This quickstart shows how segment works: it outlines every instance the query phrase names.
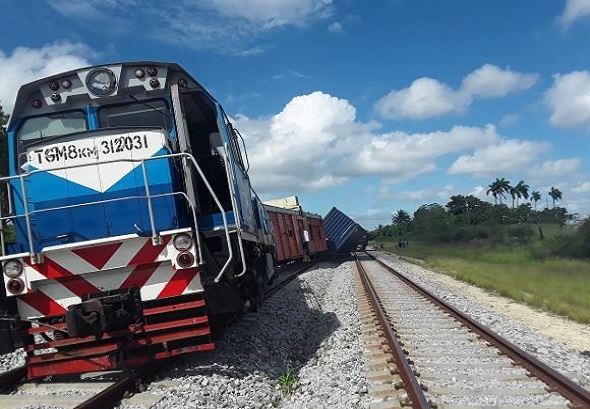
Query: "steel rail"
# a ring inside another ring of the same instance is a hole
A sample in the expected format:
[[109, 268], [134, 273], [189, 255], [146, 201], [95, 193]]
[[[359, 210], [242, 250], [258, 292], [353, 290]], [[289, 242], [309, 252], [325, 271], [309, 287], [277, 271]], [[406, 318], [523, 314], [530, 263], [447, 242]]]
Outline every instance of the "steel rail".
[[367, 296], [372, 307], [376, 314], [380, 325], [383, 330], [390, 352], [394, 355], [403, 386], [408, 395], [410, 402], [406, 403], [417, 409], [429, 409], [430, 406], [415, 375], [399, 342], [392, 328], [378, 296], [367, 275], [356, 253], [355, 258], [357, 269]]
[[152, 377], [163, 368], [165, 363], [161, 362], [151, 362], [144, 366], [127, 374], [119, 380], [87, 400], [74, 407], [74, 409], [103, 409], [112, 408], [118, 405], [126, 393], [130, 393], [136, 391], [140, 383], [146, 378]]
[[450, 314], [456, 319], [474, 331], [487, 341], [491, 343], [504, 354], [523, 367], [535, 377], [539, 379], [549, 386], [550, 390], [557, 392], [572, 402], [571, 408], [590, 408], [590, 392], [512, 343], [490, 329], [474, 320], [456, 308], [447, 303], [435, 295], [414, 282], [372, 255], [366, 254], [375, 260], [388, 271], [428, 298], [435, 304]]

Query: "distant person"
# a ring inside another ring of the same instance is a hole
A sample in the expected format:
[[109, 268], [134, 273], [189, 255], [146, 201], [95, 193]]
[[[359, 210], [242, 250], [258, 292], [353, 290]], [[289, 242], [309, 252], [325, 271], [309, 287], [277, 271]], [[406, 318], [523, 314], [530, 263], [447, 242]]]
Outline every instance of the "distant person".
[[303, 261], [310, 261], [309, 252], [309, 244], [310, 238], [309, 233], [306, 229], [302, 229], [302, 240], [303, 244], [304, 256]]

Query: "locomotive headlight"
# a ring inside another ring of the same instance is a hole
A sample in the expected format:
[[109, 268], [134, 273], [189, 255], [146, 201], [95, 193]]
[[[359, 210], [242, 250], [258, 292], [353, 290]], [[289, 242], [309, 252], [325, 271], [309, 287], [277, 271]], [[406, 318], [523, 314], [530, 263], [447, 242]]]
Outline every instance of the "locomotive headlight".
[[116, 78], [114, 73], [110, 70], [106, 68], [99, 68], [94, 70], [89, 73], [86, 80], [86, 84], [90, 92], [95, 95], [100, 96], [105, 96], [110, 94], [114, 92], [116, 87]]
[[23, 269], [22, 263], [18, 260], [9, 260], [4, 264], [3, 269], [5, 275], [11, 278], [14, 278], [18, 276], [22, 273]]
[[192, 266], [195, 260], [194, 256], [189, 252], [181, 252], [177, 257], [177, 264], [182, 268], [186, 268]]
[[191, 248], [191, 247], [193, 243], [192, 238], [187, 234], [178, 234], [178, 235], [174, 237], [173, 242], [174, 247], [178, 250], [181, 251], [185, 251]]
[[12, 294], [17, 294], [22, 293], [25, 288], [24, 282], [21, 279], [17, 278], [12, 278], [14, 279], [10, 279], [7, 283], [7, 287], [8, 291]]

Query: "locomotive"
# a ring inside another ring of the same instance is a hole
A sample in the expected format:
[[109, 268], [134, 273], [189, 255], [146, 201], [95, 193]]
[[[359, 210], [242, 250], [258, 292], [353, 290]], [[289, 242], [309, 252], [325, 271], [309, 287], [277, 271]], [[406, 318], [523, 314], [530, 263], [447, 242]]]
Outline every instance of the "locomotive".
[[186, 71], [175, 63], [139, 61], [94, 66], [64, 72], [21, 86], [8, 127], [9, 174], [0, 180], [3, 191], [1, 222], [3, 292], [1, 310], [5, 313], [0, 322], [0, 353], [24, 346], [28, 378], [135, 367], [154, 360], [215, 348], [211, 332], [211, 319], [258, 308], [265, 288], [275, 273], [275, 248], [270, 217], [250, 184], [244, 141], [214, 97]]

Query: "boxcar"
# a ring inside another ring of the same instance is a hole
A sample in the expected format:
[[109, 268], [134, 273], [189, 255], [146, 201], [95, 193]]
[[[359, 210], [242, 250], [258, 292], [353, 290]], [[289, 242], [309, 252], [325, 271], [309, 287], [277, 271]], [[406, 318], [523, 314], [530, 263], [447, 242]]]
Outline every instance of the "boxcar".
[[304, 256], [303, 249], [302, 230], [306, 229], [310, 234], [309, 250], [311, 255], [327, 251], [328, 246], [321, 216], [303, 212], [298, 205], [298, 210], [294, 209], [287, 209], [266, 204], [263, 206], [269, 215], [271, 221], [275, 244], [276, 252], [275, 257], [278, 264], [283, 264], [289, 261], [299, 259]]
[[329, 249], [337, 253], [346, 253], [352, 251], [364, 249], [367, 245], [368, 239], [367, 231], [351, 218], [339, 210], [334, 206], [324, 218], [324, 228], [328, 239]]

